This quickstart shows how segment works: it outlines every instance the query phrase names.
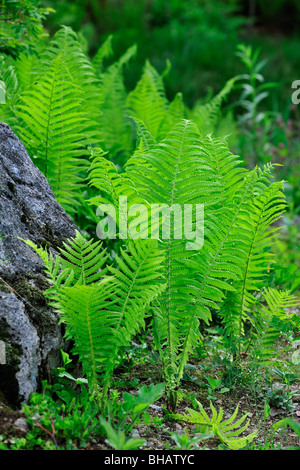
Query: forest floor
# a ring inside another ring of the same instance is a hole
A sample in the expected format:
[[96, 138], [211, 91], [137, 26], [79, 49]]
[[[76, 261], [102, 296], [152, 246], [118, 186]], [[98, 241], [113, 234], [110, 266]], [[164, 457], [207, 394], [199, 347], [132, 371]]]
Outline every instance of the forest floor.
[[[230, 418], [238, 404], [239, 406], [238, 418], [248, 412], [249, 425], [247, 429], [242, 435], [247, 435], [257, 429], [258, 433], [249, 450], [283, 450], [292, 446], [300, 447], [300, 440], [296, 433], [288, 426], [281, 428], [275, 432], [272, 426], [280, 420], [288, 417], [299, 423], [300, 416], [299, 389], [299, 383], [290, 385], [287, 393], [286, 389], [282, 390], [281, 384], [274, 383], [273, 389], [278, 391], [277, 395], [278, 407], [270, 404], [269, 417], [264, 416], [265, 403], [263, 397], [258, 394], [255, 398], [253, 393], [247, 393], [244, 388], [237, 385], [227, 393], [220, 393], [216, 389], [213, 393], [213, 405], [218, 410], [222, 407], [224, 411], [223, 419]], [[146, 424], [142, 421], [134, 426], [133, 437], [146, 440], [142, 450], [174, 450], [178, 449], [170, 433], [186, 433], [192, 438], [198, 435], [195, 431], [194, 425], [174, 420], [165, 410], [165, 404], [163, 398], [148, 408], [150, 424]], [[114, 386], [120, 393], [127, 392], [134, 393], [137, 387], [136, 383], [138, 377], [138, 387], [160, 382], [158, 370], [152, 363], [149, 368], [149, 363], [134, 365], [133, 371], [114, 375]], [[197, 384], [191, 375], [187, 374], [180, 388], [180, 399], [175, 413], [183, 414], [187, 412], [186, 407], [197, 409], [196, 399], [201, 403], [208, 414], [210, 414], [210, 398], [206, 388]], [[28, 430], [28, 425], [21, 410], [13, 411], [0, 404], [0, 435], [11, 438], [25, 437]], [[210, 450], [224, 449], [220, 444], [220, 440], [216, 438], [204, 439], [196, 445], [195, 449]], [[99, 450], [110, 449], [103, 439], [99, 439], [85, 447], [86, 450]]]

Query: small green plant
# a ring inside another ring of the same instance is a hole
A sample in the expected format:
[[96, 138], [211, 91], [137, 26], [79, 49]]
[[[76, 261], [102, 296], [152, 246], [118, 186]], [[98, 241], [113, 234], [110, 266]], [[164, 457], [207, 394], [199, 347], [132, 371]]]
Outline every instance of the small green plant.
[[136, 450], [140, 448], [144, 445], [145, 441], [144, 439], [127, 438], [125, 432], [121, 429], [114, 429], [112, 425], [108, 422], [101, 418], [101, 424], [105, 429], [107, 436], [106, 442], [114, 449], [119, 450]]
[[202, 441], [214, 437], [213, 433], [202, 434], [197, 436], [192, 437], [186, 432], [181, 434], [173, 432], [169, 432], [172, 439], [175, 443], [176, 444], [175, 449], [178, 450], [193, 450], [198, 449], [197, 444]]
[[152, 420], [147, 410], [149, 406], [162, 397], [164, 390], [164, 384], [152, 385], [148, 387], [143, 386], [139, 389], [136, 395], [125, 392], [122, 396], [122, 400], [116, 400], [120, 397], [118, 391], [112, 395], [107, 403], [107, 410], [106, 408], [107, 417], [101, 416], [101, 423], [107, 435], [107, 443], [113, 448], [119, 450], [132, 450], [140, 448], [146, 442], [142, 439], [136, 439], [130, 436], [135, 425], [140, 421], [140, 416], [145, 423], [149, 425]]
[[155, 385], [153, 384], [148, 387], [144, 386], [139, 388], [136, 395], [126, 392], [122, 393], [122, 400], [119, 399], [119, 393], [115, 391], [111, 392], [110, 400], [108, 400], [106, 409], [107, 421], [114, 425], [115, 429], [123, 430], [129, 436], [135, 424], [140, 421], [140, 417], [144, 418], [147, 422], [147, 415], [149, 420], [147, 413], [148, 407], [162, 397], [165, 388], [164, 384], [159, 384]]
[[199, 432], [208, 432], [218, 437], [226, 446], [232, 450], [237, 450], [243, 448], [257, 436], [257, 431], [255, 431], [245, 437], [240, 436], [247, 428], [249, 425], [249, 420], [241, 427], [240, 427], [247, 417], [248, 413], [245, 413], [242, 417], [237, 420], [236, 419], [238, 412], [238, 405], [233, 414], [227, 420], [223, 420], [223, 415], [224, 411], [222, 407], [217, 411], [210, 401], [210, 406], [212, 414], [211, 419], [208, 415], [199, 401], [198, 404], [200, 412], [187, 407], [188, 414], [174, 414], [173, 417], [181, 421], [195, 424]]
[[[274, 431], [276, 432], [280, 427], [284, 427], [285, 429], [288, 425], [297, 435], [299, 439], [300, 437], [300, 427], [299, 422], [296, 421], [290, 418], [285, 418], [281, 420], [273, 425]], [[285, 450], [300, 450], [300, 446], [299, 445], [297, 446], [291, 446], [285, 447]]]
[[1, 2], [0, 11], [0, 53], [4, 53], [16, 57], [21, 53], [27, 53], [31, 52], [33, 48], [37, 47], [39, 41], [41, 41], [48, 35], [43, 26], [43, 21], [49, 13], [53, 13], [55, 9], [49, 8], [41, 8], [39, 0], [6, 0]]
[[266, 64], [266, 60], [259, 60], [260, 49], [253, 50], [252, 46], [241, 44], [237, 46], [237, 54], [246, 70], [246, 73], [239, 76], [240, 81], [236, 85], [236, 89], [242, 88], [242, 92], [240, 98], [233, 104], [243, 111], [237, 118], [239, 127], [242, 132], [240, 138], [241, 149], [239, 150], [242, 154], [247, 155], [247, 164], [264, 164], [272, 158], [269, 136], [270, 131], [274, 125], [274, 113], [265, 111], [261, 105], [263, 101], [268, 98], [270, 89], [279, 85], [276, 83], [270, 82], [266, 82], [262, 74], [262, 70]]
[[215, 391], [218, 390], [220, 394], [221, 393], [225, 393], [231, 390], [227, 387], [222, 386], [223, 384], [223, 379], [221, 378], [212, 378], [207, 376], [206, 379], [208, 383], [207, 385], [208, 391], [208, 395], [207, 399], [210, 400], [216, 400], [217, 398], [215, 395]]
[[[86, 387], [81, 385], [81, 392], [77, 394], [65, 379], [63, 388], [64, 394], [59, 393], [62, 387], [51, 386], [45, 382], [43, 384], [43, 392], [31, 394], [29, 403], [24, 405], [22, 409], [29, 426], [29, 430], [26, 436], [26, 449], [46, 449], [46, 448], [72, 450], [80, 448], [86, 448], [90, 443], [95, 442], [96, 436], [100, 437], [102, 431], [98, 416], [99, 410], [94, 398], [90, 396]], [[61, 395], [58, 400], [58, 394]]]
[[275, 389], [268, 391], [267, 395], [270, 405], [276, 408], [279, 408], [284, 409], [288, 411], [293, 411], [297, 404], [292, 401], [293, 397], [295, 396], [296, 392], [292, 393], [287, 391], [285, 386], [284, 385], [280, 385]]

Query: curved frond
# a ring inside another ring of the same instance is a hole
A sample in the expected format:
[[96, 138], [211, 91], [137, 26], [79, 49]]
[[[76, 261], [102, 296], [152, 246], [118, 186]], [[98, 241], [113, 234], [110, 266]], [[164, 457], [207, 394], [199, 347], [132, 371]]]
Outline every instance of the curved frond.
[[57, 201], [69, 212], [76, 211], [76, 197], [82, 178], [80, 174], [86, 167], [86, 163], [83, 157], [88, 154], [87, 148], [93, 140], [88, 131], [89, 123], [89, 118], [82, 109], [83, 98], [81, 90], [73, 83], [68, 69], [63, 62], [63, 58], [59, 56], [52, 63], [50, 67], [38, 81], [29, 89], [20, 94], [16, 109], [16, 113], [20, 120], [18, 131], [20, 137], [26, 146], [29, 153], [48, 180], [52, 187]]
[[100, 142], [105, 150], [109, 151], [115, 157], [120, 152], [129, 152], [132, 148], [132, 128], [128, 116], [129, 111], [126, 102], [127, 94], [124, 83], [123, 74], [123, 68], [136, 53], [136, 46], [131, 46], [120, 59], [108, 67], [100, 76], [100, 82], [99, 89], [101, 100], [101, 115], [99, 119], [99, 123], [101, 128], [101, 138]]
[[246, 413], [236, 420], [238, 413], [238, 405], [231, 416], [227, 419], [223, 421], [223, 415], [224, 409], [221, 407], [218, 412], [210, 401], [211, 417], [208, 416], [201, 403], [198, 402], [199, 412], [187, 407], [188, 414], [180, 415], [182, 414], [175, 414], [174, 417], [179, 420], [195, 424], [197, 426], [201, 429], [204, 429], [212, 433], [228, 446], [229, 449], [234, 450], [242, 449], [256, 437], [259, 432], [255, 431], [245, 436], [240, 436], [248, 427], [250, 423], [249, 420], [244, 424], [248, 414]]
[[129, 108], [129, 112], [136, 118], [142, 121], [155, 140], [159, 137], [161, 125], [166, 115], [168, 104], [165, 94], [163, 82], [160, 76], [148, 60], [146, 62], [142, 76], [137, 84], [135, 89], [128, 94], [127, 101], [127, 107]]
[[118, 360], [118, 356], [121, 348], [129, 345], [131, 339], [144, 325], [144, 315], [151, 301], [165, 288], [160, 280], [161, 276], [160, 272], [162, 259], [154, 242], [131, 242], [128, 250], [122, 250], [121, 255], [118, 259], [118, 268], [110, 267], [111, 275], [104, 277], [98, 284], [84, 285], [77, 285], [63, 289], [60, 294], [59, 301], [62, 320], [67, 323], [67, 334], [75, 340], [74, 351], [79, 354], [84, 370], [89, 378], [90, 384], [94, 390], [98, 382], [99, 372], [104, 374], [102, 382], [103, 386], [102, 397], [105, 398], [110, 379]]
[[224, 101], [232, 90], [236, 80], [235, 77], [228, 81], [219, 93], [212, 98], [209, 102], [204, 104], [200, 103], [196, 103], [196, 104], [189, 114], [189, 118], [193, 120], [197, 125], [202, 135], [206, 135], [214, 131], [217, 122], [219, 117], [220, 113], [221, 106]]
[[[282, 190], [284, 184], [275, 182], [261, 188], [254, 198], [249, 203], [245, 210], [241, 219], [237, 221], [235, 229], [236, 233], [243, 234], [243, 250], [244, 252], [242, 270], [240, 277], [234, 284], [236, 291], [230, 298], [225, 308], [230, 310], [230, 317], [225, 310], [223, 316], [228, 329], [235, 336], [240, 338], [243, 334], [243, 325], [246, 320], [250, 318], [250, 314], [257, 300], [253, 297], [253, 293], [260, 290], [264, 285], [273, 261], [274, 256], [271, 251], [272, 246], [281, 227], [277, 223], [286, 208], [286, 203]], [[226, 320], [230, 318], [230, 323]]]

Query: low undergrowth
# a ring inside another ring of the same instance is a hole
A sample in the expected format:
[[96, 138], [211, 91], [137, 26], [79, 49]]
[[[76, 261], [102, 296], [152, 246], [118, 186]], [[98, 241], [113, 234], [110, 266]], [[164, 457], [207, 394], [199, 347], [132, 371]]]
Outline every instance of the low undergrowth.
[[[203, 426], [182, 418], [198, 413], [201, 408], [211, 421], [215, 412], [222, 413], [221, 423], [229, 420], [239, 433], [239, 439], [244, 439], [238, 448], [249, 450], [276, 450], [299, 449], [299, 426], [297, 422], [300, 415], [298, 369], [291, 361], [287, 368], [276, 362], [267, 369], [254, 369], [248, 356], [239, 363], [230, 362], [212, 352], [202, 359], [201, 366], [197, 366], [196, 357], [187, 364], [181, 384], [176, 414], [168, 412], [164, 396], [158, 359], [146, 337], [142, 337], [127, 350], [126, 359], [115, 372], [111, 385], [106, 416], [100, 412], [96, 398], [88, 393], [85, 380], [80, 377], [80, 368], [74, 368], [68, 354], [64, 353], [64, 366], [54, 370], [53, 383], [43, 382], [43, 391], [31, 395], [30, 402], [17, 411], [13, 410], [1, 403], [0, 449], [5, 450], [100, 450], [108, 449], [125, 450], [135, 449], [154, 450], [230, 450], [231, 443], [212, 426]], [[242, 416], [247, 424], [246, 429], [242, 430]], [[255, 436], [248, 444], [247, 437], [251, 435]]]

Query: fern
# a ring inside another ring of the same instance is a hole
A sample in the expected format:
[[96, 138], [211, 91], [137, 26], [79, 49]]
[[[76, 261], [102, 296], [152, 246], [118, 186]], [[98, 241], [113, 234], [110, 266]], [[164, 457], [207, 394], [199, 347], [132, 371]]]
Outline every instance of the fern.
[[117, 259], [120, 268], [111, 268], [112, 278], [106, 276], [98, 285], [84, 286], [76, 286], [64, 289], [60, 298], [60, 304], [63, 312], [62, 318], [68, 325], [68, 333], [75, 341], [74, 353], [78, 353], [92, 388], [95, 390], [98, 382], [98, 374], [103, 371], [102, 388], [102, 402], [104, 402], [114, 368], [118, 362], [119, 353], [121, 348], [129, 345], [131, 339], [144, 325], [144, 317], [145, 311], [154, 297], [162, 290], [158, 283], [160, 260], [155, 247], [143, 244], [129, 244], [129, 251], [122, 251], [122, 258]]
[[[133, 45], [120, 59], [105, 69], [102, 62], [112, 54], [111, 37], [99, 49], [92, 62], [84, 55], [75, 32], [64, 26], [54, 37], [35, 70], [35, 83], [22, 92], [16, 110], [20, 121], [19, 132], [30, 153], [47, 177], [59, 202], [72, 213], [87, 167], [86, 156], [92, 156], [88, 174], [89, 187], [85, 194], [90, 205], [115, 209], [113, 217], [120, 239], [131, 238], [131, 233], [126, 230], [132, 219], [121, 211], [120, 198], [126, 199], [130, 209], [136, 204], [143, 204], [147, 209], [164, 206], [170, 208], [205, 205], [205, 230], [197, 245], [179, 234], [180, 220], [171, 220], [169, 237], [162, 233], [161, 219], [154, 228], [146, 219], [146, 230], [117, 257], [118, 268], [104, 268], [108, 258], [101, 244], [86, 240], [78, 234], [66, 244], [54, 262], [52, 255], [43, 255], [46, 269], [52, 283], [51, 298], [66, 323], [93, 389], [97, 389], [99, 372], [103, 372], [103, 397], [107, 390], [120, 350], [142, 326], [145, 309], [150, 307], [152, 314], [152, 329], [156, 347], [160, 354], [170, 410], [175, 408], [178, 388], [190, 354], [201, 338], [199, 324], [209, 324], [213, 312], [220, 315], [228, 334], [237, 341], [243, 336], [245, 322], [259, 322], [255, 294], [265, 284], [272, 260], [271, 250], [279, 229], [277, 223], [285, 208], [282, 184], [272, 182], [272, 164], [250, 171], [245, 169], [240, 158], [230, 152], [224, 139], [212, 137], [208, 132], [214, 130], [221, 104], [233, 87], [236, 79], [228, 82], [220, 93], [207, 105], [198, 105], [189, 113], [179, 92], [171, 103], [166, 98], [163, 79], [148, 61], [134, 90], [127, 95], [122, 71], [137, 50]], [[191, 231], [195, 234], [198, 220], [194, 212], [191, 219]], [[136, 148], [132, 147], [132, 123], [136, 130]], [[150, 242], [141, 239], [146, 235], [155, 239]], [[131, 155], [123, 169], [123, 161]], [[149, 255], [149, 266], [144, 260]], [[161, 279], [158, 283], [158, 265]], [[194, 120], [185, 120], [187, 115]]]
[[132, 128], [128, 118], [128, 107], [126, 103], [127, 92], [124, 85], [123, 72], [124, 67], [136, 53], [136, 46], [131, 46], [118, 61], [109, 66], [107, 70], [100, 75], [100, 81], [99, 90], [101, 101], [101, 115], [99, 119], [99, 123], [101, 128], [101, 139], [99, 142], [105, 150], [110, 151], [111, 155], [117, 158], [120, 152], [127, 154], [132, 150]]
[[0, 120], [4, 122], [9, 124], [13, 128], [15, 128], [17, 121], [14, 111], [15, 105], [20, 91], [20, 87], [17, 75], [15, 66], [11, 65], [7, 66], [4, 56], [0, 56]]
[[97, 77], [100, 78], [101, 75], [103, 71], [103, 63], [105, 59], [113, 55], [112, 42], [113, 36], [109, 35], [102, 45], [99, 47], [97, 51], [92, 60], [92, 64], [96, 72]]
[[23, 90], [27, 89], [33, 84], [35, 79], [37, 75], [37, 70], [39, 63], [39, 56], [36, 54], [28, 55], [21, 53], [18, 58], [15, 62], [15, 67], [17, 75], [18, 81], [22, 89]]
[[[268, 191], [271, 174], [271, 165], [262, 170], [246, 171], [240, 164], [240, 159], [230, 153], [223, 141], [209, 137], [201, 137], [197, 127], [189, 121], [182, 121], [175, 125], [173, 129], [161, 143], [156, 142], [141, 122], [136, 121], [140, 132], [140, 142], [134, 155], [126, 164], [125, 173], [118, 174], [115, 167], [103, 160], [103, 156], [95, 162], [91, 173], [92, 183], [106, 196], [103, 200], [114, 204], [120, 194], [130, 194], [147, 204], [165, 205], [170, 208], [177, 205], [205, 203], [205, 237], [203, 250], [194, 252], [186, 249], [186, 240], [176, 239], [174, 226], [169, 239], [164, 240], [160, 235], [159, 247], [165, 260], [162, 272], [166, 283], [166, 289], [153, 308], [153, 328], [156, 345], [160, 351], [169, 399], [169, 408], [176, 406], [176, 391], [190, 352], [199, 340], [199, 319], [207, 323], [211, 320], [211, 309], [218, 310], [226, 296], [226, 292], [235, 294], [235, 286], [242, 277], [249, 255], [247, 251], [250, 235], [255, 229], [253, 220], [247, 216], [250, 207], [256, 207], [258, 196]], [[274, 214], [279, 214], [283, 207], [275, 197]], [[234, 316], [227, 314], [228, 328], [234, 328], [235, 323]], [[240, 308], [238, 318], [244, 320]], [[96, 198], [93, 202], [102, 200]], [[105, 167], [110, 171], [103, 171]]]
[[280, 353], [275, 347], [278, 340], [285, 328], [289, 325], [292, 315], [289, 310], [295, 307], [299, 307], [300, 303], [299, 299], [293, 295], [288, 291], [279, 291], [273, 288], [265, 288], [262, 293], [265, 303], [261, 301], [258, 307], [258, 311], [255, 317], [255, 322], [254, 326], [256, 331], [253, 335], [255, 339], [253, 340], [252, 351], [253, 358], [260, 366], [266, 366], [273, 363], [274, 360]]
[[247, 417], [248, 413], [246, 413], [240, 418], [236, 420], [238, 413], [238, 405], [233, 414], [227, 419], [223, 421], [223, 415], [224, 411], [222, 407], [217, 411], [210, 401], [210, 406], [212, 414], [211, 419], [205, 411], [201, 403], [197, 402], [199, 407], [199, 411], [187, 408], [189, 415], [185, 414], [175, 414], [172, 416], [176, 419], [195, 424], [197, 426], [202, 430], [208, 431], [216, 436], [231, 450], [238, 450], [243, 448], [248, 444], [253, 441], [257, 435], [257, 430], [244, 437], [240, 436], [248, 427], [250, 423], [249, 420], [241, 427]]
[[[165, 377], [169, 387], [170, 407], [175, 406], [176, 396], [175, 390], [178, 386], [189, 354], [199, 339], [199, 318], [208, 324], [211, 317], [211, 309], [218, 309], [218, 305], [224, 299], [226, 291], [233, 291], [232, 281], [237, 280], [243, 265], [243, 250], [240, 246], [240, 234], [233, 231], [238, 218], [253, 195], [253, 187], [259, 178], [257, 171], [245, 173], [245, 169], [239, 168], [239, 160], [227, 152], [211, 153], [205, 149], [207, 140], [202, 141], [196, 126], [187, 120], [177, 125], [164, 141], [144, 153], [131, 158], [126, 167], [127, 173], [134, 183], [139, 195], [149, 202], [164, 204], [171, 208], [175, 203], [186, 204], [205, 203], [205, 237], [203, 249], [199, 252], [188, 252], [182, 240], [170, 239], [161, 244], [166, 259], [164, 273], [167, 284], [165, 296], [160, 303], [154, 319], [155, 336], [158, 340], [157, 345], [162, 355]], [[229, 168], [234, 176], [232, 186], [227, 178]], [[212, 140], [210, 140], [209, 151], [212, 147]]]
[[73, 83], [69, 70], [65, 65], [62, 56], [58, 56], [44, 74], [35, 82], [34, 86], [20, 94], [18, 103], [16, 107], [16, 113], [20, 121], [18, 128], [19, 135], [37, 165], [47, 178], [52, 187], [57, 200], [68, 212], [73, 213], [76, 209], [76, 200], [82, 177], [79, 173], [87, 167], [83, 156], [88, 155], [87, 147], [94, 141], [88, 131], [89, 119], [82, 109], [84, 101], [82, 90]]
[[103, 374], [101, 400], [103, 407], [113, 371], [118, 362], [121, 348], [129, 345], [131, 339], [144, 325], [144, 313], [152, 301], [164, 289], [160, 273], [162, 259], [157, 249], [155, 241], [131, 242], [126, 250], [121, 249], [121, 256], [117, 256], [118, 268], [109, 267], [110, 274], [99, 272], [105, 260], [98, 241], [95, 245], [90, 241], [85, 244], [83, 239], [78, 232], [76, 238], [68, 243], [62, 251], [63, 258], [59, 256], [53, 263], [53, 256], [30, 242], [26, 242], [35, 249], [45, 263], [46, 271], [53, 287], [45, 293], [58, 312], [61, 320], [67, 325], [66, 337], [75, 340], [74, 352], [78, 354], [89, 383], [90, 389], [98, 395], [99, 374]]
[[[98, 208], [110, 206], [114, 207], [114, 213], [109, 213], [110, 218], [112, 219], [115, 225], [115, 234], [114, 239], [117, 234], [123, 239], [127, 237], [127, 226], [129, 219], [127, 213], [127, 208], [122, 206], [122, 198], [127, 205], [127, 199], [130, 204], [145, 202], [139, 198], [131, 181], [124, 173], [120, 173], [114, 163], [109, 161], [104, 157], [108, 154], [98, 147], [92, 150], [92, 162], [89, 169], [89, 182], [90, 186], [97, 190], [97, 195], [89, 199], [89, 204], [97, 206], [96, 216], [98, 213]], [[104, 228], [100, 221], [97, 227], [97, 233], [100, 238], [105, 237], [104, 232]]]
[[163, 122], [166, 118], [168, 109], [168, 102], [166, 97], [162, 78], [150, 63], [149, 61], [146, 61], [141, 79], [138, 82], [135, 89], [128, 94], [127, 100], [127, 104], [130, 113], [137, 119], [143, 122], [146, 128], [155, 140], [159, 138]]
[[[176, 405], [176, 392], [190, 353], [199, 340], [199, 319], [209, 324], [212, 310], [218, 311], [222, 307], [220, 313], [229, 333], [235, 336], [242, 335], [244, 322], [249, 319], [252, 292], [261, 286], [272, 258], [268, 251], [279, 229], [269, 227], [277, 221], [285, 207], [281, 183], [270, 183], [272, 176], [272, 165], [250, 171], [243, 169], [239, 157], [231, 154], [223, 140], [201, 135], [196, 126], [191, 121], [182, 121], [175, 125], [162, 142], [157, 142], [141, 121], [136, 119], [139, 139], [137, 149], [125, 166], [125, 173], [119, 174], [114, 166], [105, 160], [103, 155], [94, 161], [90, 175], [92, 184], [103, 194], [90, 202], [108, 202], [116, 205], [118, 197], [123, 194], [129, 194], [129, 201], [137, 199], [150, 206], [163, 204], [170, 208], [178, 204], [182, 207], [186, 204], [205, 204], [205, 236], [203, 248], [195, 252], [186, 249], [186, 240], [176, 238], [174, 225], [169, 238], [165, 239], [160, 235], [159, 247], [164, 258], [162, 273], [166, 283], [166, 290], [153, 307], [153, 332], [156, 346], [160, 352], [169, 400], [169, 406], [172, 410]], [[241, 303], [241, 291], [244, 298]]]
[[[191, 122], [182, 122], [176, 127], [161, 144], [154, 145], [143, 153], [136, 154], [127, 162], [125, 174], [133, 183], [139, 197], [148, 203], [156, 204], [165, 204], [169, 207], [178, 204], [191, 203], [204, 201], [208, 193], [216, 193], [216, 185], [209, 178], [214, 176], [202, 157], [200, 148], [195, 147], [195, 140], [199, 138], [197, 130]], [[164, 373], [168, 386], [169, 396], [173, 394], [182, 373], [183, 367], [179, 369], [180, 359], [185, 363], [189, 352], [198, 339], [198, 319], [202, 318], [207, 323], [210, 318], [210, 312], [205, 305], [196, 304], [194, 300], [198, 292], [197, 281], [191, 268], [198, 266], [194, 263], [195, 253], [186, 249], [185, 241], [174, 239], [174, 231], [169, 239], [159, 244], [165, 260], [163, 270], [163, 274], [167, 287], [163, 297], [159, 301], [154, 322], [157, 326], [155, 335], [159, 340], [159, 346], [164, 364]]]
[[38, 246], [29, 240], [22, 240], [29, 246], [39, 255], [43, 262], [46, 275], [50, 283], [51, 287], [45, 291], [45, 295], [56, 309], [59, 309], [59, 294], [64, 287], [79, 285], [88, 285], [100, 281], [107, 272], [105, 267], [108, 257], [107, 253], [100, 241], [93, 242], [93, 240], [87, 241], [76, 229], [75, 237], [68, 240], [68, 243], [64, 242], [64, 248], [59, 248], [59, 253], [55, 256], [52, 251]]
[[100, 83], [96, 75], [96, 73], [91, 61], [83, 51], [77, 35], [70, 27], [62, 26], [56, 33], [49, 46], [41, 56], [39, 66], [36, 71], [37, 75], [43, 74], [59, 56], [64, 64], [67, 68], [71, 77], [71, 80], [81, 92], [84, 98], [80, 104], [82, 112], [89, 117], [89, 134], [94, 136], [95, 142], [98, 142], [101, 136], [100, 118], [101, 116], [101, 97], [99, 89]]
[[168, 105], [167, 111], [161, 123], [160, 127], [159, 136], [159, 140], [161, 140], [167, 136], [167, 135], [177, 123], [183, 119], [187, 117], [186, 107], [183, 101], [182, 93], [178, 92], [175, 96], [173, 100]]
[[189, 118], [194, 121], [197, 125], [201, 133], [204, 135], [208, 134], [214, 131], [220, 115], [221, 106], [224, 101], [232, 90], [237, 78], [234, 77], [227, 82], [220, 92], [205, 104], [198, 102], [194, 107], [189, 113]]
[[76, 229], [74, 238], [68, 240], [68, 243], [63, 242], [64, 249], [60, 248], [60, 262], [63, 269], [69, 269], [73, 272], [74, 278], [73, 282], [77, 285], [89, 285], [99, 281], [106, 273], [104, 266], [108, 259], [108, 255], [102, 244], [99, 241], [93, 242], [93, 240], [86, 240]]
[[242, 218], [237, 221], [235, 230], [237, 230], [243, 238], [243, 254], [241, 258], [243, 262], [241, 277], [235, 281], [234, 285], [236, 292], [229, 297], [229, 301], [226, 305], [222, 312], [227, 331], [234, 337], [241, 338], [244, 333], [243, 325], [247, 320], [251, 320], [251, 312], [256, 300], [253, 294], [261, 288], [264, 284], [274, 257], [270, 250], [273, 245], [280, 227], [273, 224], [279, 220], [286, 207], [286, 203], [282, 191], [283, 187], [282, 183], [272, 183], [258, 188], [258, 192], [254, 198], [248, 204]]

